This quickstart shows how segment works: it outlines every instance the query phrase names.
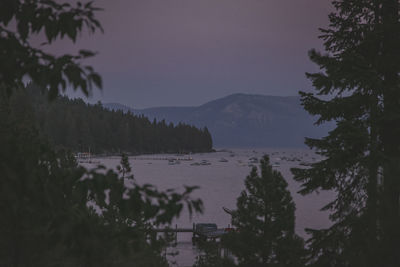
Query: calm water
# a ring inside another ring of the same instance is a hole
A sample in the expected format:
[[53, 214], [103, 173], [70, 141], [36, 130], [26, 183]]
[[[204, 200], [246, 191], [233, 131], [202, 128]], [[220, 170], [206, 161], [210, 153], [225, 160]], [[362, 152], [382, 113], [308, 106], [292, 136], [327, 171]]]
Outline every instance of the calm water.
[[[253, 150], [237, 149], [212, 153], [196, 154], [190, 156], [194, 159], [190, 161], [182, 161], [178, 164], [172, 164], [167, 160], [157, 160], [153, 158], [174, 158], [183, 156], [171, 155], [148, 155], [133, 158], [129, 158], [135, 178], [140, 183], [151, 183], [161, 190], [172, 188], [182, 191], [183, 185], [197, 185], [201, 187], [193, 193], [193, 197], [202, 198], [205, 209], [203, 214], [196, 214], [190, 219], [186, 209], [172, 224], [184, 228], [190, 228], [193, 223], [205, 222], [216, 223], [219, 228], [226, 227], [230, 224], [230, 215], [222, 211], [223, 206], [234, 210], [236, 206], [236, 199], [244, 188], [244, 180], [251, 170], [249, 164], [250, 158], [254, 157], [259, 159], [265, 154], [269, 154], [274, 168], [282, 173], [289, 185], [289, 189], [296, 204], [296, 232], [305, 238], [304, 228], [323, 228], [329, 226], [328, 213], [319, 211], [332, 197], [332, 193], [326, 192], [301, 197], [297, 192], [301, 186], [292, 179], [290, 168], [299, 167], [302, 162], [311, 163], [320, 158], [307, 149], [257, 149]], [[191, 234], [182, 233], [178, 235], [178, 243], [177, 248], [179, 255], [174, 258], [179, 266], [191, 266], [197, 254], [191, 243]], [[115, 168], [119, 163], [120, 157], [100, 158], [100, 163], [109, 168]], [[211, 165], [192, 165], [206, 160]], [[227, 162], [220, 161], [225, 158]], [[90, 164], [85, 166], [91, 168]]]

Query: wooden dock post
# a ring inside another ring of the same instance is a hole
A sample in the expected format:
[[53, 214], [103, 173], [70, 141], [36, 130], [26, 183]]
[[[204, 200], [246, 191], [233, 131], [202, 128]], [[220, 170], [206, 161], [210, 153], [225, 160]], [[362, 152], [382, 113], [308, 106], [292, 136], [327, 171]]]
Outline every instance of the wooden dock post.
[[177, 227], [177, 223], [175, 226], [175, 241], [177, 244], [177, 238], [178, 234], [177, 230], [178, 228]]

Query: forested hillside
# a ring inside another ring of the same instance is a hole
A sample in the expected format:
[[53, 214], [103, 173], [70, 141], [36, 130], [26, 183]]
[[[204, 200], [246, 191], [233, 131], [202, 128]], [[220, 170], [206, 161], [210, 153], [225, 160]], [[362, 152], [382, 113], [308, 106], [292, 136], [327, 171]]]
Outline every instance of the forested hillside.
[[103, 105], [109, 109], [129, 111], [137, 115], [142, 114], [151, 119], [155, 118], [159, 120], [164, 119], [168, 122], [177, 123], [181, 122], [191, 124], [197, 127], [202, 127], [207, 126], [211, 133], [214, 146], [219, 147], [294, 147], [304, 147], [304, 137], [318, 138], [326, 135], [333, 126], [333, 122], [318, 127], [314, 125], [315, 119], [302, 108], [300, 98], [295, 96], [283, 97], [277, 96], [242, 94], [234, 94], [208, 102], [200, 106], [188, 107], [159, 107], [143, 109], [133, 109], [116, 103]]
[[123, 151], [133, 153], [169, 153], [192, 152], [206, 152], [212, 150], [212, 140], [207, 128], [201, 129], [182, 123], [175, 125], [163, 121], [150, 120], [143, 116], [138, 116], [120, 111], [111, 111], [102, 107], [101, 103], [94, 105], [87, 104], [81, 99], [70, 99], [66, 97], [60, 97], [49, 103], [45, 94], [38, 94], [39, 88], [33, 85], [28, 85], [25, 91], [14, 97], [19, 99], [15, 105], [31, 105], [37, 121], [39, 131], [50, 138], [55, 145], [77, 151], [90, 151], [96, 153], [113, 153]]

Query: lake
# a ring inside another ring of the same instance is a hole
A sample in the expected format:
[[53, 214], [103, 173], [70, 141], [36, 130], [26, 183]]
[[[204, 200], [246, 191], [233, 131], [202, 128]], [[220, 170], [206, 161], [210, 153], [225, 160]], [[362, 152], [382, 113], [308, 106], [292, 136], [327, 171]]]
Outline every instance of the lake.
[[[188, 210], [183, 211], [181, 216], [173, 221], [173, 226], [177, 225], [182, 228], [191, 228], [193, 223], [209, 222], [217, 224], [219, 228], [227, 227], [231, 221], [230, 215], [223, 211], [222, 206], [231, 209], [236, 209], [236, 199], [244, 188], [244, 180], [251, 170], [252, 158], [260, 159], [264, 154], [268, 154], [275, 169], [282, 173], [289, 185], [288, 187], [296, 204], [296, 232], [303, 237], [307, 237], [303, 228], [313, 228], [318, 229], [328, 227], [330, 223], [327, 213], [319, 210], [333, 198], [333, 192], [322, 192], [304, 196], [297, 193], [300, 188], [300, 184], [293, 180], [290, 168], [295, 167], [300, 167], [305, 163], [311, 163], [319, 160], [320, 156], [307, 149], [280, 149], [266, 148], [264, 149], [230, 149], [212, 153], [192, 154], [190, 161], [169, 161], [165, 158], [181, 158], [190, 156], [174, 155], [147, 155], [129, 158], [135, 178], [138, 183], [147, 183], [155, 185], [160, 190], [173, 188], [179, 191], [183, 191], [183, 185], [191, 186], [196, 185], [201, 187], [191, 195], [195, 198], [202, 198], [204, 205], [204, 214], [195, 214], [190, 220]], [[177, 248], [179, 255], [172, 259], [177, 261], [178, 266], [191, 266], [198, 252], [191, 244], [191, 233], [179, 233]], [[115, 168], [119, 163], [120, 157], [96, 158], [108, 168]], [[83, 164], [89, 168], [94, 166], [89, 164]]]

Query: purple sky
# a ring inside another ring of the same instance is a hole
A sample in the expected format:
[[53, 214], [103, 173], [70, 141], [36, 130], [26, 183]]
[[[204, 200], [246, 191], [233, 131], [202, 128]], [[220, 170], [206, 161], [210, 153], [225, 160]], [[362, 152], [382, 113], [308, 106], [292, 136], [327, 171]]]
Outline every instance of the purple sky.
[[208, 101], [234, 93], [247, 93], [277, 95], [296, 95], [298, 90], [310, 90], [311, 86], [304, 76], [304, 72], [318, 70], [307, 58], [307, 51], [312, 48], [321, 49], [321, 41], [317, 39], [319, 27], [326, 27], [328, 23], [327, 15], [331, 9], [329, 0], [112, 0], [98, 0], [96, 5], [105, 8], [98, 16], [106, 32], [82, 37], [75, 46], [68, 42], [58, 42], [51, 51], [63, 52], [72, 51], [78, 47], [98, 51], [99, 55], [89, 61], [104, 78], [104, 88], [102, 92], [95, 91], [90, 101], [117, 102], [137, 108], [176, 105], [181, 106], [202, 104]]

